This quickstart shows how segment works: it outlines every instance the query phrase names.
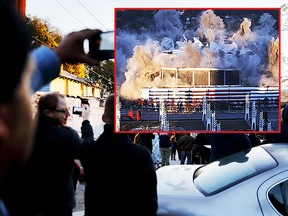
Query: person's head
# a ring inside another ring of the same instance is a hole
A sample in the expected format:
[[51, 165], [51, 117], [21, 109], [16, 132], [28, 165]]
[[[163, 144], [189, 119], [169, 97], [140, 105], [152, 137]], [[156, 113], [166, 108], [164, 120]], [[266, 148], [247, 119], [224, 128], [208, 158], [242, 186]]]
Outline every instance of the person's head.
[[102, 120], [107, 124], [113, 125], [114, 123], [114, 94], [110, 94], [107, 98], [105, 103], [104, 112], [102, 116]]
[[287, 105], [283, 108], [282, 113], [282, 120], [284, 123], [288, 123], [288, 106]]
[[200, 145], [209, 145], [210, 143], [208, 139], [206, 138], [204, 134], [201, 133], [197, 134], [197, 135], [195, 139], [195, 142]]
[[39, 98], [37, 111], [37, 115], [41, 118], [41, 116], [48, 116], [58, 121], [60, 125], [65, 126], [67, 123], [68, 118], [70, 115], [67, 105], [66, 96], [57, 92], [50, 92], [45, 94], [44, 94]]
[[1, 80], [2, 84], [0, 84], [0, 181], [10, 172], [14, 172], [16, 167], [17, 168], [25, 162], [31, 151], [34, 130], [32, 118], [31, 97], [31, 77], [34, 70], [35, 64], [29, 56], [29, 37], [24, 23], [22, 19], [15, 9], [6, 4], [4, 0], [0, 0], [0, 10], [2, 26], [6, 26], [4, 32], [0, 34], [1, 43], [1, 50], [3, 54], [1, 57]]

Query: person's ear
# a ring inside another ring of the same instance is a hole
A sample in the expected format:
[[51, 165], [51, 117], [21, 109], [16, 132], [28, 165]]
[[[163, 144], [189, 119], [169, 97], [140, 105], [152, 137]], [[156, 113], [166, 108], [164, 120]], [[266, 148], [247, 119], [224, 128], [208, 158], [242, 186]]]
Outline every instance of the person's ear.
[[3, 120], [0, 116], [0, 148], [1, 150], [5, 142], [6, 144], [9, 136], [9, 130], [7, 126], [7, 123], [6, 125], [4, 120], [3, 122]]
[[106, 122], [105, 119], [106, 119], [104, 114], [102, 114], [102, 121], [105, 122]]
[[0, 106], [0, 149], [4, 147], [2, 146], [4, 143], [8, 143], [10, 139], [10, 136], [12, 128], [13, 122], [11, 122], [10, 114], [8, 106], [7, 106], [3, 105], [5, 106]]
[[44, 115], [49, 116], [50, 116], [50, 113], [52, 113], [50, 110], [46, 109], [43, 111]]
[[[7, 162], [10, 156], [9, 152], [10, 150], [10, 142], [9, 144], [10, 136], [10, 131], [5, 120], [3, 119], [3, 115], [0, 115], [0, 179], [2, 179], [4, 174], [4, 177], [6, 172], [7, 166]], [[8, 156], [8, 159], [7, 158]]]

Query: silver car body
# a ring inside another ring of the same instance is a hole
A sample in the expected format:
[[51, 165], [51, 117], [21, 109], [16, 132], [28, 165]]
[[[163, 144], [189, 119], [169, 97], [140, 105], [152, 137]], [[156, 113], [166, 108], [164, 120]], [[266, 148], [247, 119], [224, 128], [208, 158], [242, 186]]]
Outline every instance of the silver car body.
[[[233, 215], [248, 216], [266, 215], [268, 216], [281, 215], [274, 207], [268, 197], [268, 192], [276, 185], [284, 181], [288, 181], [288, 144], [266, 144], [261, 146], [255, 147], [248, 152], [242, 152], [241, 158], [245, 160], [235, 161], [228, 161], [224, 158], [204, 166], [203, 170], [198, 173], [200, 180], [193, 178], [199, 167], [203, 167], [202, 165], [171, 165], [162, 167], [157, 170], [158, 212], [158, 216], [182, 216], [186, 215], [209, 216], [229, 216]], [[251, 176], [240, 179], [248, 173]], [[214, 187], [222, 189], [214, 191]], [[225, 185], [227, 182], [234, 182], [231, 184]], [[211, 190], [212, 191], [209, 195], [206, 192]], [[208, 179], [211, 184], [207, 184]], [[205, 177], [201, 178], [202, 174]], [[205, 183], [202, 184], [202, 179]]]

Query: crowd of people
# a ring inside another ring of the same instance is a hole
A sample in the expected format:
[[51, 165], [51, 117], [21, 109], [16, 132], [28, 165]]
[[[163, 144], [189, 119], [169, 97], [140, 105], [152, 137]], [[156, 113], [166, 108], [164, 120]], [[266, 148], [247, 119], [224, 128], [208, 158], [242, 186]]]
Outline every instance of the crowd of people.
[[[44, 143], [38, 143], [42, 129], [42, 121], [38, 122], [39, 118], [33, 119], [31, 103], [31, 97], [33, 93], [58, 76], [60, 71], [60, 65], [63, 63], [76, 63], [81, 62], [93, 65], [98, 65], [99, 61], [90, 57], [88, 54], [84, 53], [83, 46], [84, 40], [89, 38], [93, 35], [102, 33], [100, 30], [85, 29], [78, 32], [72, 33], [66, 36], [58, 47], [54, 50], [44, 46], [38, 48], [30, 52], [29, 44], [30, 40], [26, 27], [18, 12], [9, 1], [0, 0], [1, 21], [2, 25], [8, 26], [5, 29], [5, 34], [1, 34], [2, 46], [4, 53], [2, 60], [2, 81], [0, 97], [0, 195], [0, 216], [16, 215], [18, 214], [25, 215], [26, 211], [33, 211], [29, 207], [33, 204], [33, 210], [39, 215], [42, 211], [46, 211], [44, 203], [38, 204], [33, 202], [27, 206], [23, 206], [23, 202], [34, 199], [38, 202], [43, 201], [41, 197], [32, 197], [36, 194], [30, 193], [30, 189], [35, 192], [38, 185], [33, 185], [33, 189], [25, 185], [23, 186], [28, 188], [28, 193], [18, 195], [24, 188], [17, 184], [23, 180], [18, 177], [29, 176], [28, 170], [34, 170], [38, 165], [30, 165], [38, 160], [44, 163], [44, 158], [41, 158], [41, 153], [45, 155], [40, 148], [50, 148]], [[69, 187], [70, 158], [73, 155], [66, 154], [66, 148], [63, 157], [63, 164], [67, 165], [60, 176], [67, 181], [61, 183], [62, 190], [67, 189], [64, 194], [60, 194], [56, 201], [65, 199], [66, 204], [62, 202], [60, 211], [67, 211], [67, 215], [72, 214], [72, 210], [67, 208], [73, 207], [69, 203], [71, 196], [67, 198], [67, 193], [70, 192]], [[45, 115], [56, 119], [56, 115], [65, 114], [64, 110], [60, 110], [60, 103], [59, 107], [51, 108], [45, 110]], [[66, 127], [61, 125], [65, 123], [65, 118], [60, 118], [58, 124], [59, 130], [66, 130]], [[50, 151], [51, 153], [49, 161], [53, 161], [53, 157], [57, 152], [58, 148], [62, 148], [60, 144], [57, 148]], [[30, 173], [36, 176], [36, 181], [44, 172], [46, 167], [43, 167], [40, 173]], [[55, 140], [45, 135], [51, 139], [43, 141], [54, 143]], [[69, 139], [78, 137], [67, 135], [68, 140]], [[23, 196], [22, 203], [18, 200]], [[62, 136], [62, 134], [55, 134], [55, 136]], [[13, 61], [12, 65], [7, 63]], [[40, 180], [36, 183], [42, 184]], [[18, 188], [22, 189], [19, 191], [15, 190]], [[47, 127], [51, 129], [52, 134], [53, 128]], [[43, 193], [42, 197], [47, 194]], [[26, 215], [33, 215], [34, 213]]]
[[[83, 103], [82, 117], [81, 136], [72, 128], [66, 125], [69, 112], [65, 96], [59, 93], [50, 92], [41, 96], [38, 103], [37, 113], [33, 118], [31, 106], [31, 94], [59, 75], [61, 63], [76, 63], [80, 62], [98, 66], [99, 61], [90, 57], [83, 49], [83, 41], [96, 34], [101, 34], [101, 30], [86, 29], [68, 34], [62, 41], [58, 48], [52, 50], [45, 46], [29, 52], [29, 37], [24, 22], [15, 9], [4, 0], [0, 0], [0, 12], [2, 16], [2, 26], [6, 26], [5, 34], [1, 34], [2, 47], [6, 54], [2, 56], [2, 82], [0, 94], [0, 216], [16, 216], [21, 215], [34, 216], [38, 215], [47, 216], [72, 216], [72, 211], [75, 204], [75, 185], [73, 179], [74, 160], [79, 159], [84, 168], [85, 176], [85, 216], [96, 215], [107, 210], [107, 204], [113, 203], [108, 212], [113, 215], [117, 214], [147, 216], [156, 216], [158, 207], [157, 200], [157, 180], [156, 171], [152, 157], [153, 150], [152, 141], [155, 137], [154, 133], [139, 134], [139, 145], [135, 144], [129, 134], [114, 133], [114, 94], [109, 95], [106, 100], [102, 119], [105, 124], [103, 133], [96, 139], [90, 123], [90, 106]], [[159, 136], [159, 146], [161, 154], [161, 167], [170, 165], [170, 160], [176, 160], [176, 151], [181, 164], [209, 163], [227, 155], [259, 145], [264, 142], [260, 142], [255, 134], [199, 134], [195, 137], [188, 133], [184, 134], [173, 134], [161, 132]], [[288, 142], [287, 128], [288, 122], [288, 106], [282, 110], [281, 134], [267, 134], [266, 142]], [[201, 160], [195, 161], [196, 155], [201, 156]], [[205, 145], [211, 145], [211, 150], [205, 149]], [[6, 64], [12, 60], [16, 64]]]
[[[113, 200], [114, 206], [109, 212], [115, 214], [135, 215], [137, 209], [137, 215], [156, 215], [157, 207], [157, 195], [156, 188], [157, 182], [155, 168], [149, 150], [145, 147], [135, 145], [128, 135], [115, 134], [113, 130], [114, 113], [113, 94], [106, 100], [103, 118], [105, 124], [103, 134], [95, 140], [92, 128], [88, 119], [90, 111], [88, 106], [83, 105], [81, 134], [80, 138], [75, 130], [66, 125], [67, 118], [70, 114], [67, 108], [65, 96], [57, 93], [49, 93], [42, 96], [39, 100], [37, 115], [33, 118], [30, 99], [33, 93], [47, 83], [59, 76], [61, 63], [85, 63], [96, 66], [100, 62], [84, 52], [83, 42], [96, 34], [101, 35], [101, 30], [86, 29], [68, 34], [54, 51], [45, 45], [30, 52], [29, 47], [29, 37], [25, 24], [15, 8], [4, 0], [0, 0], [0, 9], [2, 17], [2, 24], [6, 26], [5, 34], [1, 34], [1, 40], [6, 42], [2, 46], [5, 53], [3, 57], [2, 89], [0, 99], [0, 216], [27, 215], [51, 215], [72, 216], [72, 211], [74, 204], [74, 188], [73, 177], [74, 159], [80, 159], [85, 170], [86, 179], [85, 198], [85, 216], [96, 215], [106, 209], [107, 204]], [[113, 171], [108, 171], [107, 167], [116, 167], [122, 174], [117, 177]], [[130, 200], [123, 199], [123, 194], [127, 194]], [[12, 60], [16, 64], [6, 64]], [[111, 156], [116, 160], [110, 160]]]

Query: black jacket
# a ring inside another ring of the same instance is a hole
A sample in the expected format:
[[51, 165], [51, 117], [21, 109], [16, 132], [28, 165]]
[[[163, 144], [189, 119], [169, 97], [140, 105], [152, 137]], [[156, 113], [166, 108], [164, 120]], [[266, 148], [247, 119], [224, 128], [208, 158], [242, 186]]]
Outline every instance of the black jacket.
[[155, 167], [150, 153], [148, 149], [138, 144], [133, 143], [131, 139], [128, 135], [114, 133], [112, 124], [111, 125], [104, 125], [104, 131], [94, 143], [81, 161], [84, 168], [86, 182], [85, 195], [85, 216], [106, 215], [144, 216], [156, 215], [157, 207], [157, 181]]
[[168, 148], [172, 147], [172, 143], [168, 134], [160, 134], [159, 137], [159, 147], [164, 148]]
[[211, 162], [219, 159], [242, 150], [250, 149], [252, 146], [250, 141], [248, 135], [244, 134], [220, 133], [222, 134], [217, 133], [219, 134], [204, 134], [205, 137], [209, 142], [211, 146], [211, 156], [210, 160]]
[[156, 138], [154, 137], [156, 136], [152, 133], [144, 133], [139, 135], [140, 137], [140, 145], [142, 145], [148, 148], [150, 152], [151, 154], [153, 149], [153, 144], [152, 139]]
[[[68, 209], [72, 210], [74, 198], [74, 191], [72, 175], [74, 159], [78, 159], [84, 150], [84, 139], [81, 138], [75, 130], [69, 127], [60, 126], [58, 122], [54, 119], [46, 116], [40, 116], [38, 124], [35, 139], [33, 152], [26, 165], [17, 179], [19, 181], [12, 186], [6, 194], [7, 196], [5, 202], [12, 216], [17, 215], [35, 215], [42, 212], [51, 213], [48, 215], [54, 215], [58, 212], [64, 211]], [[83, 138], [89, 139], [93, 140], [93, 130], [88, 120], [83, 121], [81, 129]]]
[[178, 142], [179, 148], [180, 146], [181, 151], [192, 151], [193, 145], [195, 141], [195, 138], [190, 135], [184, 134], [186, 135], [182, 135], [179, 139]]

